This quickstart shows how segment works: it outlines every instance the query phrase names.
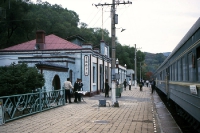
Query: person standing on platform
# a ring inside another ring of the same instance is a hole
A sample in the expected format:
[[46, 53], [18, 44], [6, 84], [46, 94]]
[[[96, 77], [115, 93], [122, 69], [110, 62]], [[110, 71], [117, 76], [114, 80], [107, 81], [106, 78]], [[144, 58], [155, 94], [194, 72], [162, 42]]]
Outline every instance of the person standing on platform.
[[123, 83], [124, 87], [125, 92], [126, 90], [127, 83], [126, 78]]
[[80, 91], [83, 91], [83, 85], [82, 80], [81, 78], [79, 82], [80, 86]]
[[148, 88], [149, 83], [148, 79], [147, 81], [146, 79], [146, 85]]
[[63, 86], [65, 90], [65, 99], [67, 104], [67, 97], [70, 104], [71, 102], [72, 104], [71, 100], [71, 94], [70, 89], [73, 89], [73, 87], [71, 83], [70, 78], [67, 78], [67, 81], [65, 81]]
[[140, 91], [142, 91], [143, 84], [141, 80], [139, 83]]
[[109, 97], [109, 88], [108, 79], [106, 79], [105, 84], [105, 97]]
[[152, 93], [152, 95], [155, 89], [156, 82], [155, 82], [153, 78], [151, 82]]
[[[78, 91], [83, 91], [83, 84], [81, 79], [79, 79], [78, 85], [79, 83], [79, 87]], [[78, 101], [81, 102], [81, 93], [78, 93]]]
[[129, 90], [131, 90], [131, 79], [130, 78], [128, 83], [129, 85]]
[[77, 77], [77, 80], [74, 84], [74, 95], [75, 97], [74, 102], [77, 103], [78, 98], [78, 94], [77, 90], [78, 92], [80, 87], [79, 84], [79, 79]]

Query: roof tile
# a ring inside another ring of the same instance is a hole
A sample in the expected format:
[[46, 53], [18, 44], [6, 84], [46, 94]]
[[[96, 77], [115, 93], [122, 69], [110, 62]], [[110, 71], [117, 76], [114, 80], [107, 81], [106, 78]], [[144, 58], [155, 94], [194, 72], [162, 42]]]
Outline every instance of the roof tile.
[[[53, 34], [50, 35], [46, 36], [45, 37], [45, 46], [44, 50], [56, 50], [73, 49], [81, 49], [81, 46], [75, 44], [68, 41]], [[35, 50], [36, 39], [26, 42], [13, 46], [0, 50], [2, 51], [24, 51]]]

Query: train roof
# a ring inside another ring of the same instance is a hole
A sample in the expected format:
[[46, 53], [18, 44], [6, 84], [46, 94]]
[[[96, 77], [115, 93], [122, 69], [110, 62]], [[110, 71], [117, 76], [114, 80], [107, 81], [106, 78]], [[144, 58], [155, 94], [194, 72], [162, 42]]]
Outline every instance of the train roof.
[[175, 52], [176, 54], [176, 50], [177, 52], [181, 46], [184, 45], [185, 42], [199, 29], [200, 25], [200, 16], [198, 19], [186, 34], [181, 40], [178, 44], [173, 50], [171, 53], [159, 67], [156, 71], [163, 65], [167, 62], [170, 57], [171, 59], [171, 55], [172, 57]]

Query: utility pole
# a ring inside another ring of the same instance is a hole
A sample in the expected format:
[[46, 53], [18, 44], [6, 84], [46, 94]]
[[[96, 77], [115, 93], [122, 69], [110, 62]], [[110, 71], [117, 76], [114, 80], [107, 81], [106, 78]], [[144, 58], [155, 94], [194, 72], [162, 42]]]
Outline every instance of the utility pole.
[[107, 4], [109, 3], [100, 4], [100, 3], [94, 6], [97, 6], [95, 7], [100, 6], [111, 6], [111, 30], [112, 46], [112, 58], [111, 67], [112, 71], [111, 69], [112, 87], [112, 93], [111, 100], [114, 107], [119, 107], [119, 104], [117, 100], [116, 102], [116, 70], [115, 72], [116, 68], [115, 66], [116, 64], [116, 47], [115, 42], [116, 36], [115, 29], [116, 31], [115, 24], [119, 23], [118, 22], [117, 17], [116, 18], [117, 14], [115, 14], [116, 7], [115, 9], [115, 7], [116, 5], [125, 4], [123, 5], [127, 4], [131, 4], [133, 3], [129, 1], [125, 2], [126, 1], [121, 2], [118, 0], [117, 1], [113, 0], [112, 0], [112, 4]]
[[136, 47], [136, 43], [135, 45], [135, 88], [137, 88], [137, 62], [136, 51], [137, 53]]

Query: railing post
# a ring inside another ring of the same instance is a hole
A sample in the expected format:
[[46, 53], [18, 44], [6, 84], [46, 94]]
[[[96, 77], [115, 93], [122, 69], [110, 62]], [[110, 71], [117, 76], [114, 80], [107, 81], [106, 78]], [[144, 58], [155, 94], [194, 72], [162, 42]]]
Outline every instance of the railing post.
[[39, 110], [41, 113], [42, 109], [42, 89], [39, 89], [39, 105], [40, 109]]

